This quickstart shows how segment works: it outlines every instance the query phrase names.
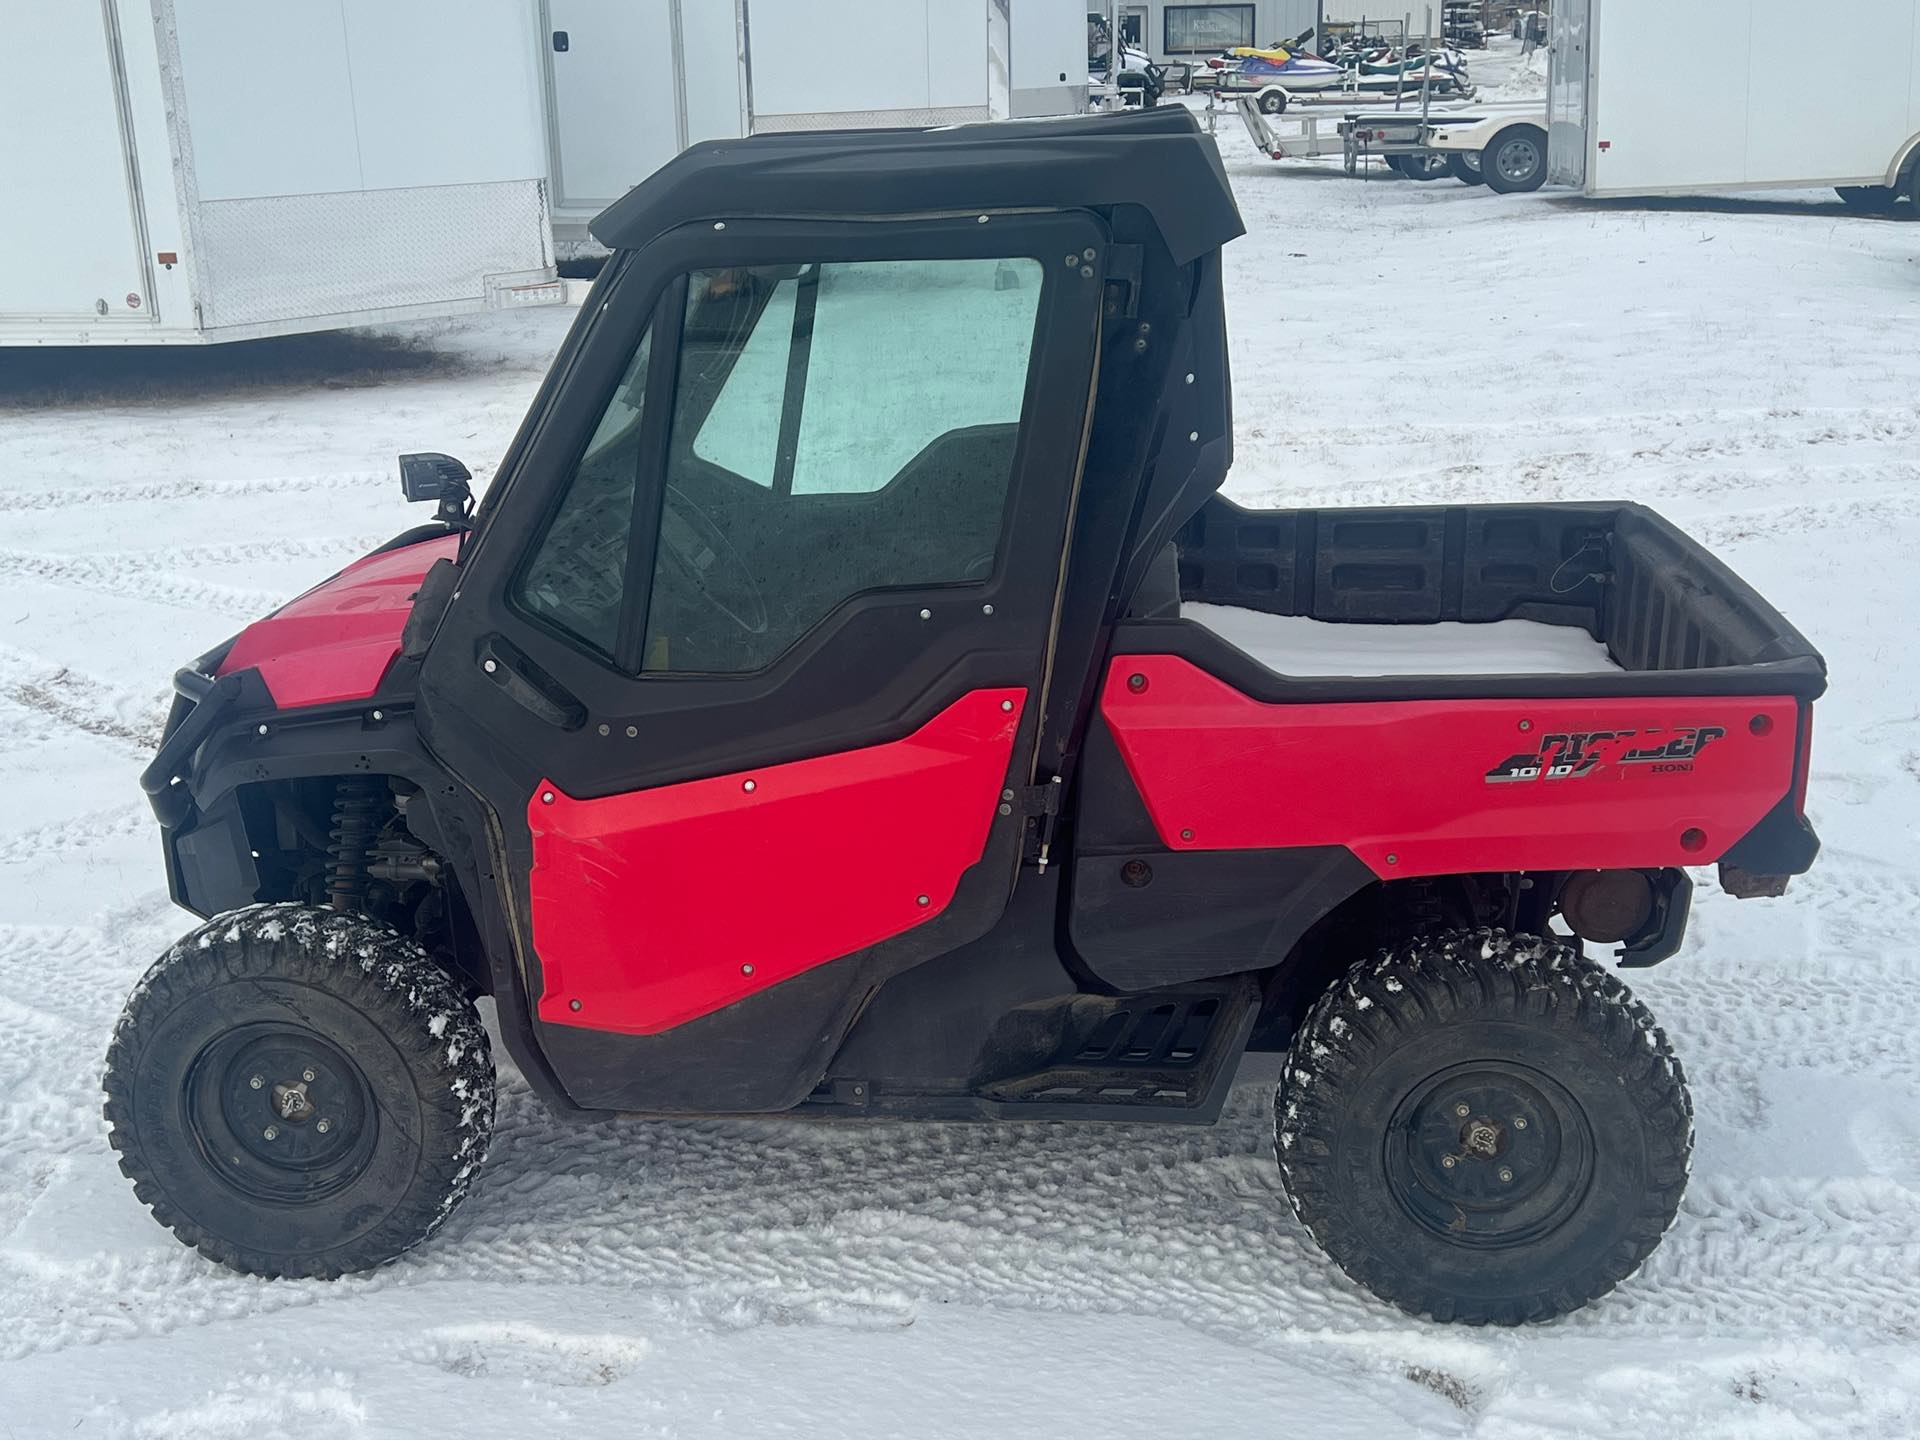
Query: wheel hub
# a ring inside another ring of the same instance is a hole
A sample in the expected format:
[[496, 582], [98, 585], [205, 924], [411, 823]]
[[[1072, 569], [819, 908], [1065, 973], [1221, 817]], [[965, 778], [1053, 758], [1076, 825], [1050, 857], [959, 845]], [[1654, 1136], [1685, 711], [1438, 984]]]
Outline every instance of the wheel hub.
[[294, 1025], [253, 1025], [238, 1028], [207, 1046], [196, 1060], [187, 1085], [188, 1118], [203, 1153], [224, 1182], [255, 1199], [299, 1203], [321, 1199], [353, 1182], [365, 1168], [377, 1138], [378, 1118], [367, 1082], [356, 1063], [319, 1034]]
[[1490, 1159], [1499, 1153], [1505, 1142], [1504, 1133], [1492, 1122], [1483, 1118], [1471, 1121], [1464, 1129], [1461, 1136], [1461, 1145], [1466, 1154], [1479, 1159]]
[[1420, 1226], [1459, 1245], [1501, 1250], [1531, 1242], [1563, 1224], [1583, 1202], [1592, 1180], [1594, 1143], [1587, 1117], [1568, 1092], [1549, 1077], [1526, 1066], [1492, 1061], [1453, 1066], [1416, 1086], [1397, 1109], [1388, 1128], [1385, 1159], [1389, 1185], [1401, 1209]]
[[1503, 177], [1510, 181], [1522, 182], [1532, 174], [1538, 163], [1537, 149], [1531, 141], [1517, 140], [1509, 142], [1502, 147], [1497, 158], [1498, 167]]
[[303, 1124], [308, 1122], [316, 1112], [306, 1090], [309, 1083], [303, 1080], [295, 1083], [282, 1082], [273, 1087], [273, 1105], [280, 1118], [291, 1123]]

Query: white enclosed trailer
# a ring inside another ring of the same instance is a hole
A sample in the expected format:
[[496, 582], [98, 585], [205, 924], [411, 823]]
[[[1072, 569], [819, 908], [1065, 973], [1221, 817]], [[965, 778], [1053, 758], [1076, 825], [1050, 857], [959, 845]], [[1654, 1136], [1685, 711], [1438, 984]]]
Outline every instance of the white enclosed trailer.
[[519, 0], [304, 0], [299, 6], [223, 0], [16, 0], [0, 9], [0, 344], [193, 343], [248, 338], [559, 300], [565, 295], [552, 274], [534, 42]]
[[1083, 111], [1087, 105], [1085, 0], [535, 0], [544, 66], [555, 232], [563, 254], [590, 247], [585, 228], [592, 217], [692, 142], [773, 131], [945, 124]]
[[1631, 196], [1777, 187], [1913, 187], [1913, 165], [1920, 145], [1920, 7], [1912, 0], [1858, 0], [1844, 8], [1845, 58], [1825, 54], [1811, 37], [1809, 7], [1786, 0], [1695, 0], [1681, 7], [1664, 0], [1556, 0], [1552, 16], [1549, 92], [1549, 181], [1594, 196]]

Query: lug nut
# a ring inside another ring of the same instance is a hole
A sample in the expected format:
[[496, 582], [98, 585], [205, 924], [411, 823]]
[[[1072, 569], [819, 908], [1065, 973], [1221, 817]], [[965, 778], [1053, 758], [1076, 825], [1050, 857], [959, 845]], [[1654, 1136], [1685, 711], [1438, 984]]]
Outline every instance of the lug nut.
[[1456, 1157], [1450, 1155], [1442, 1156], [1441, 1163], [1444, 1169], [1454, 1169], [1457, 1163]]
[[1498, 1176], [1501, 1182], [1506, 1183], [1510, 1183], [1513, 1179], [1513, 1172], [1510, 1168], [1502, 1167], [1498, 1172]]
[[316, 1122], [316, 1131], [321, 1134], [328, 1134], [332, 1128], [330, 1120], [326, 1118], [322, 1118]]
[[249, 1084], [250, 1088], [254, 1090], [259, 1090], [264, 1088], [264, 1080], [262, 1076], [257, 1075], [250, 1077]]
[[278, 1137], [279, 1131], [276, 1126], [268, 1125], [263, 1131], [264, 1138], [269, 1141], [275, 1141]]
[[316, 1080], [316, 1073], [313, 1069], [309, 1068], [302, 1071], [302, 1080], [310, 1084]]
[[1463, 1119], [1468, 1117], [1470, 1113], [1470, 1107], [1463, 1103], [1455, 1105], [1455, 1113], [1457, 1117]]
[[1515, 1130], [1525, 1130], [1528, 1126], [1528, 1120], [1524, 1117], [1518, 1116], [1513, 1118], [1512, 1125]]

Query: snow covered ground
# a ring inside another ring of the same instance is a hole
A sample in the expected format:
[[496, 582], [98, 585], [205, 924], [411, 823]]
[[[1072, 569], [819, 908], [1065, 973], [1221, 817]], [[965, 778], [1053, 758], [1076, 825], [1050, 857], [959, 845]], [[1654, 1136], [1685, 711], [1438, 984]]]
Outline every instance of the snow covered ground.
[[1606, 207], [1272, 164], [1224, 125], [1220, 137], [1251, 233], [1229, 249], [1240, 499], [1277, 505], [1612, 497], [1649, 501], [1709, 543], [1791, 615], [1830, 657], [1809, 806], [1828, 846], [1818, 869], [1781, 902], [1731, 902], [1703, 875], [1691, 942], [1676, 960], [1634, 979], [1684, 1056], [1700, 1113], [1695, 1178], [1679, 1224], [1643, 1272], [1617, 1295], [1561, 1323], [1513, 1334], [1414, 1323], [1365, 1297], [1319, 1257], [1279, 1196], [1267, 1113], [1272, 1073], [1249, 1073], [1217, 1129], [838, 1127], [764, 1121], [560, 1126], [508, 1075], [492, 1161], [466, 1205], [427, 1248], [376, 1274], [333, 1283], [258, 1283], [211, 1267], [150, 1223], [104, 1147], [97, 1068], [127, 986], [188, 919], [168, 906], [153, 827], [135, 788], [176, 666], [406, 524], [392, 464], [401, 449], [447, 449], [488, 475], [571, 314], [560, 311], [206, 354], [0, 354], [0, 895], [0, 1437], [1029, 1435], [1570, 1436], [1905, 1436], [1920, 1432], [1920, 966], [1920, 648], [1920, 229], [1847, 214], [1822, 195]]

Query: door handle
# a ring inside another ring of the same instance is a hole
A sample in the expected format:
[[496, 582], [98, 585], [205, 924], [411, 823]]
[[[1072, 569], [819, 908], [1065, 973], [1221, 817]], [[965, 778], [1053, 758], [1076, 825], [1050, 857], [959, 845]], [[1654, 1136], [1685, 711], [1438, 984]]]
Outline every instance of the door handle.
[[560, 729], [571, 731], [584, 726], [587, 711], [584, 705], [563, 686], [516, 647], [497, 634], [482, 639], [479, 649], [479, 661], [483, 675], [501, 688], [510, 699], [535, 715], [539, 719]]
[[557, 30], [552, 32], [551, 38], [552, 48], [556, 53], [566, 53], [570, 47], [569, 33], [564, 30]]

